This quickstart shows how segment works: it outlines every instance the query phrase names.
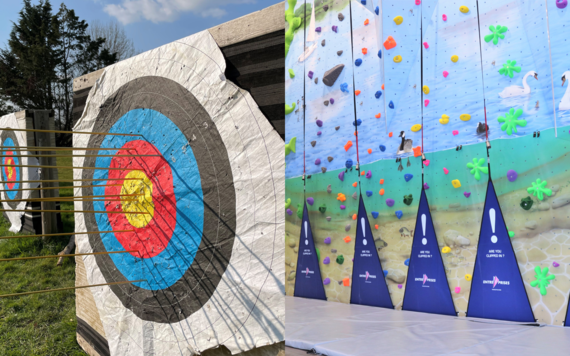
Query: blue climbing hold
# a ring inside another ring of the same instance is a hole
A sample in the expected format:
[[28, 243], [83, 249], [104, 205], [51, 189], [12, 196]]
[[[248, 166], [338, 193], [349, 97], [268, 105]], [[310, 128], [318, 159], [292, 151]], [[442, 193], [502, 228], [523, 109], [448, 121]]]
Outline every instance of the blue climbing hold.
[[378, 52], [378, 57], [381, 58], [382, 58], [382, 52], [380, 49]]
[[394, 109], [394, 105], [392, 101], [390, 101], [389, 106], [388, 104], [389, 108]]
[[353, 124], [355, 126], [360, 126], [362, 122], [362, 121], [361, 119], [357, 119]]
[[409, 174], [405, 174], [404, 177], [406, 182], [409, 182], [413, 177], [413, 175], [408, 173]]
[[383, 273], [384, 273], [384, 277], [387, 277], [388, 273], [388, 270], [384, 270]]
[[369, 198], [370, 197], [373, 195], [373, 192], [368, 190], [367, 189], [366, 194]]
[[405, 260], [404, 264], [407, 266], [409, 266], [410, 260], [409, 258]]
[[358, 58], [357, 60], [356, 58], [355, 64], [356, 66], [360, 66], [362, 63], [362, 59]]
[[366, 0], [361, 0], [362, 5], [366, 5]]
[[341, 91], [346, 93], [350, 92], [348, 90], [348, 84], [346, 83], [342, 83], [340, 86]]
[[350, 158], [346, 161], [345, 165], [347, 169], [351, 168], [353, 164], [352, 158], [351, 160]]
[[384, 145], [380, 145], [379, 148], [383, 153], [386, 149], [386, 146]]
[[372, 211], [371, 213], [374, 219], [378, 218], [379, 214], [379, 212]]
[[375, 95], [376, 98], [380, 98], [382, 94], [382, 92], [381, 91], [377, 91], [375, 94]]
[[402, 215], [403, 217], [403, 212], [400, 210], [399, 210], [395, 212], [395, 216], [396, 215], [398, 219], [401, 219]]
[[379, 7], [378, 5], [375, 9], [376, 16], [377, 15], [379, 15]]

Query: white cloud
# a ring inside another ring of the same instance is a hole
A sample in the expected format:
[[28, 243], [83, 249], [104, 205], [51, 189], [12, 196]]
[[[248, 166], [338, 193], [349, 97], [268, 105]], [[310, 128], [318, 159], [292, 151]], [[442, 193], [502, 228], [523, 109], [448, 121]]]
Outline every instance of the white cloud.
[[183, 12], [191, 12], [203, 17], [211, 17], [218, 18], [227, 14], [227, 11], [223, 9], [223, 5], [238, 4], [255, 3], [255, 0], [121, 0], [120, 3], [112, 4], [108, 4], [104, 6], [104, 11], [115, 18], [124, 25], [144, 20], [150, 21], [154, 23], [167, 22], [174, 22]]

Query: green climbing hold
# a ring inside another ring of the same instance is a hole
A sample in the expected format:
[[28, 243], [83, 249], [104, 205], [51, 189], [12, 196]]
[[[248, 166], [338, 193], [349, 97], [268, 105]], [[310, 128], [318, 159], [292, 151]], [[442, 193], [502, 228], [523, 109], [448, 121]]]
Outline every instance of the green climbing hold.
[[410, 195], [405, 195], [403, 199], [404, 204], [409, 205], [413, 202], [413, 198], [412, 194], [408, 194]]
[[514, 238], [515, 236], [515, 232], [513, 231], [508, 231], [509, 236], [510, 238]]
[[317, 258], [320, 263], [320, 252], [318, 248], [314, 248], [316, 249]]
[[344, 263], [344, 259], [343, 255], [339, 255], [338, 257], [337, 255], [336, 261], [337, 263], [342, 265]]
[[513, 78], [514, 72], [520, 73], [521, 71], [521, 67], [519, 66], [514, 66], [516, 65], [516, 61], [507, 60], [506, 64], [503, 64], [503, 67], [498, 71], [502, 75], [510, 76], [508, 77]]
[[467, 163], [467, 168], [471, 169], [470, 173], [474, 175], [475, 180], [480, 180], [481, 178], [481, 172], [485, 174], [488, 174], [488, 167], [485, 167], [485, 159], [483, 158], [479, 159], [475, 158], [473, 158], [473, 163]]
[[535, 276], [536, 280], [530, 282], [530, 285], [533, 287], [539, 286], [541, 295], [545, 296], [547, 293], [546, 289], [550, 284], [550, 280], [552, 280], [556, 278], [554, 274], [549, 274], [549, 268], [547, 267], [541, 270], [540, 266], [536, 266], [535, 271], [536, 275]]
[[504, 33], [509, 29], [505, 26], [497, 25], [496, 27], [491, 25], [489, 29], [492, 33], [488, 35], [485, 36], [484, 39], [487, 43], [491, 41], [492, 39], [493, 43], [493, 44], [497, 45], [499, 40], [500, 39], [504, 39], [505, 35], [502, 33]]
[[[289, 69], [288, 71], [290, 76], [290, 78], [294, 78], [295, 77], [295, 73], [294, 73], [293, 69]], [[520, 69], [519, 70], [520, 72]]]
[[285, 114], [287, 115], [294, 111], [296, 107], [296, 103], [293, 103], [292, 106], [290, 106], [287, 104], [285, 104]]
[[506, 131], [507, 135], [511, 136], [513, 132], [517, 134], [517, 125], [523, 127], [527, 125], [527, 120], [519, 120], [518, 117], [524, 112], [520, 108], [516, 110], [512, 107], [505, 116], [506, 117], [500, 116], [498, 118], [498, 122], [504, 124], [501, 126], [501, 130]]
[[326, 209], [326, 204], [322, 204], [318, 209], [319, 209], [320, 213], [325, 214], [327, 207]]
[[537, 197], [541, 202], [544, 198], [544, 193], [548, 196], [552, 196], [552, 190], [547, 188], [546, 189], [547, 181], [543, 181], [539, 178], [535, 181], [537, 182], [532, 182], [532, 187], [527, 188], [527, 192], [532, 195]]
[[299, 219], [302, 219], [303, 217], [303, 209], [304, 209], [302, 204], [298, 204], [297, 209], [297, 215]]
[[286, 201], [285, 205], [285, 209], [288, 209], [290, 207], [291, 203], [291, 198], [288, 198]]
[[297, 2], [297, 0], [287, 0], [289, 6], [287, 10], [285, 10], [285, 19], [288, 24], [288, 28], [285, 34], [285, 56], [287, 56], [291, 42], [293, 41], [294, 35], [295, 30], [298, 29], [302, 21], [301, 17], [295, 17], [294, 13], [294, 9]]
[[529, 210], [532, 208], [533, 202], [532, 198], [529, 195], [528, 197], [522, 198], [521, 201], [520, 206], [525, 210]]
[[285, 156], [289, 155], [291, 151], [296, 153], [296, 137], [292, 137], [289, 143], [285, 144]]

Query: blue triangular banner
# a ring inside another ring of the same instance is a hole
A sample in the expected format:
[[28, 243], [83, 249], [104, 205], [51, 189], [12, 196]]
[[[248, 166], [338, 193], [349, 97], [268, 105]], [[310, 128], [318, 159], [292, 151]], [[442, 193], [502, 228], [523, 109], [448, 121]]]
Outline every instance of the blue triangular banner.
[[318, 258], [315, 247], [309, 219], [307, 206], [305, 201], [304, 207], [299, 246], [295, 285], [294, 296], [308, 298], [326, 300], [326, 296], [320, 271]]
[[492, 181], [489, 178], [475, 263], [467, 312], [467, 317], [494, 319], [521, 322], [536, 322], [526, 292], [507, 229], [503, 217]]
[[570, 300], [569, 298], [569, 302], [567, 306], [567, 310], [565, 320], [564, 326], [569, 327], [570, 327]]
[[434, 228], [425, 191], [422, 189], [413, 240], [402, 310], [457, 316], [450, 290]]
[[394, 308], [390, 297], [382, 267], [379, 258], [363, 201], [361, 195], [360, 199], [358, 215], [352, 278], [351, 297], [350, 304], [357, 304], [389, 308]]

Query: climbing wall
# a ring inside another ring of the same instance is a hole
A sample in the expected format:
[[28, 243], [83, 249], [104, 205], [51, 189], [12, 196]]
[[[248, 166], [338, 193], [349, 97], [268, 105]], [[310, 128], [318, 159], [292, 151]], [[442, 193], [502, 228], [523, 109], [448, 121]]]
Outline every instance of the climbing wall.
[[[356, 225], [352, 218], [357, 212], [359, 195], [363, 198], [378, 253], [394, 307], [401, 310], [404, 295], [421, 190], [425, 190], [454, 306], [459, 316], [465, 316], [468, 308], [482, 221], [488, 182], [492, 180], [524, 285], [521, 300], [528, 296], [534, 318], [543, 323], [563, 325], [570, 293], [570, 197], [570, 174], [566, 171], [570, 161], [570, 95], [567, 36], [568, 8], [565, 0], [451, 0], [429, 1], [316, 0], [315, 49], [305, 62], [305, 94], [308, 102], [305, 112], [306, 194], [313, 202], [308, 209], [321, 262], [322, 280], [329, 300], [349, 303]], [[322, 74], [338, 64], [345, 64], [332, 88], [322, 87]], [[287, 198], [300, 191], [298, 181], [287, 179]], [[286, 233], [300, 235], [291, 223]], [[321, 55], [329, 46], [335, 49], [327, 56]], [[343, 13], [344, 21], [339, 21], [339, 13]]]

